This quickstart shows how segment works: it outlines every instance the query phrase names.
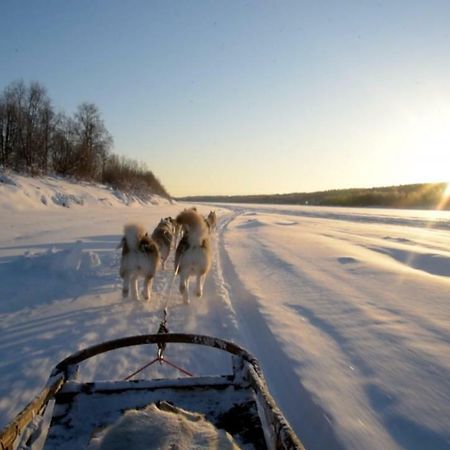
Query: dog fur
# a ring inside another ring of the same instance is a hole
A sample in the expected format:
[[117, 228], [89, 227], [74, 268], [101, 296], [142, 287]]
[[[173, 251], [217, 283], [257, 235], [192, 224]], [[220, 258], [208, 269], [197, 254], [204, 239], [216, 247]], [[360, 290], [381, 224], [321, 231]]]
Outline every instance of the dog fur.
[[[185, 229], [184, 225], [181, 225], [183, 224], [177, 222], [176, 219], [172, 219], [174, 220], [174, 240], [175, 248], [177, 247], [181, 240], [186, 230]], [[197, 212], [197, 208], [196, 207], [192, 207], [190, 208], [185, 208], [182, 212], [191, 211]]]
[[171, 231], [174, 238], [175, 236], [177, 224], [175, 219], [170, 216], [168, 218], [167, 216], [164, 220], [168, 222], [171, 228]]
[[166, 219], [161, 219], [158, 225], [153, 232], [151, 237], [155, 241], [158, 246], [160, 253], [162, 269], [166, 268], [165, 267], [165, 263], [169, 255], [172, 244], [173, 238], [173, 227], [172, 223], [171, 218], [164, 218]]
[[206, 219], [210, 232], [214, 232], [216, 230], [217, 222], [217, 218], [216, 214], [214, 210], [211, 210], [208, 215]]
[[131, 289], [131, 298], [135, 299], [139, 299], [138, 288], [138, 277], [144, 277], [144, 284], [143, 295], [146, 300], [150, 300], [153, 281], [155, 274], [160, 262], [160, 253], [157, 244], [151, 239], [143, 226], [138, 224], [127, 224], [124, 228], [124, 235], [121, 242], [122, 252], [120, 267], [120, 275], [123, 280], [123, 287], [122, 291], [123, 297], [127, 297]]
[[196, 276], [196, 296], [201, 297], [203, 293], [203, 288], [206, 276], [211, 266], [211, 247], [208, 227], [203, 217], [194, 210], [191, 209], [182, 211], [175, 220], [184, 228], [184, 235], [177, 247], [175, 258], [175, 271], [179, 274], [180, 280], [179, 288], [185, 303], [189, 303], [189, 280], [192, 275]]
[[144, 450], [159, 449], [188, 450], [192, 449], [215, 450], [219, 449], [236, 450], [240, 448], [232, 436], [226, 431], [217, 427], [202, 414], [186, 410], [164, 401], [147, 404], [143, 409], [128, 409], [114, 422], [91, 439], [88, 450], [120, 450], [127, 449]]
[[182, 225], [176, 222], [176, 220], [175, 219], [174, 234], [174, 242], [175, 248], [177, 247], [183, 236], [183, 229]]

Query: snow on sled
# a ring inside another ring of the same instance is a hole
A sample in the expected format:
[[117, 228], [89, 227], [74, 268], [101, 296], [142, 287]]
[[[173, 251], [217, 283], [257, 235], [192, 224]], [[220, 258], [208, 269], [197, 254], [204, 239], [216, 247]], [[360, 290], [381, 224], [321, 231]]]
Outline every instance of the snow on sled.
[[[172, 334], [168, 333], [133, 336], [105, 342], [85, 349], [71, 355], [59, 363], [53, 371], [45, 388], [0, 434], [1, 449], [18, 449], [111, 450], [120, 449], [188, 449], [192, 448], [213, 449], [303, 449], [302, 445], [274, 401], [269, 392], [257, 360], [245, 350], [233, 343], [212, 337], [192, 334]], [[155, 362], [168, 362], [163, 355], [165, 347], [168, 343], [195, 344], [219, 349], [232, 355], [232, 373], [227, 375], [175, 378], [130, 380], [138, 371], [121, 381], [78, 382], [76, 377], [80, 363], [99, 354], [130, 346], [157, 344], [158, 350], [157, 357], [143, 368]]]

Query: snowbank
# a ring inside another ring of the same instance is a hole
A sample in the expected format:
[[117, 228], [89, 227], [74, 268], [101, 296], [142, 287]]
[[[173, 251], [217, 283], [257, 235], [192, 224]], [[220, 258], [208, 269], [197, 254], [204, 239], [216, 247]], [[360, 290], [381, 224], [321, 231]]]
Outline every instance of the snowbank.
[[27, 177], [9, 172], [0, 172], [0, 210], [16, 210], [41, 209], [59, 207], [71, 208], [85, 206], [95, 207], [142, 206], [169, 204], [169, 200], [153, 194], [144, 199], [134, 195], [130, 195], [102, 184], [79, 181], [53, 176]]

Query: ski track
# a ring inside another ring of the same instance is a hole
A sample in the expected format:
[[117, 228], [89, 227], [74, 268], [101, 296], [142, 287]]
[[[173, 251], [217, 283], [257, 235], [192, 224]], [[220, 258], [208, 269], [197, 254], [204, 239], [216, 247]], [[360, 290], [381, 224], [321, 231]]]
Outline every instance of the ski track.
[[[319, 448], [331, 447], [337, 449], [343, 448], [332, 428], [332, 424], [326, 414], [310, 394], [302, 385], [292, 371], [299, 364], [287, 356], [280, 347], [280, 343], [267, 324], [266, 319], [258, 308], [257, 299], [245, 287], [241, 281], [230, 258], [227, 253], [223, 235], [229, 223], [235, 219], [235, 214], [223, 224], [221, 229], [220, 244], [222, 265], [228, 277], [229, 296], [234, 300], [234, 307], [239, 324], [243, 334], [243, 339], [249, 348], [259, 360], [266, 376], [270, 380], [269, 385], [270, 390], [276, 397], [282, 410], [307, 447], [310, 442]], [[277, 386], [290, 393], [289, 399], [282, 395]]]

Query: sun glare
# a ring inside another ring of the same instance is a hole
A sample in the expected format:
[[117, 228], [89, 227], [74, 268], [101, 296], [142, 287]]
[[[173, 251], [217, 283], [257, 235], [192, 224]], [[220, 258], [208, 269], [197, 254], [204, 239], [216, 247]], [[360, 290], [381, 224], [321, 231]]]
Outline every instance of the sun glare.
[[444, 199], [447, 200], [450, 196], [450, 182], [448, 182], [443, 194]]
[[450, 205], [450, 182], [448, 182], [442, 194], [441, 200], [440, 201], [436, 208], [438, 210], [448, 209]]

